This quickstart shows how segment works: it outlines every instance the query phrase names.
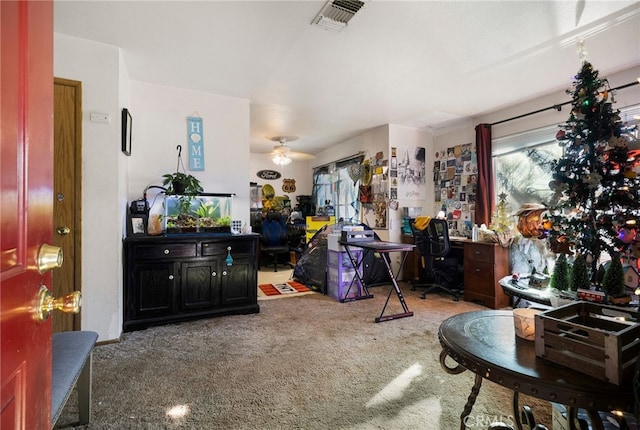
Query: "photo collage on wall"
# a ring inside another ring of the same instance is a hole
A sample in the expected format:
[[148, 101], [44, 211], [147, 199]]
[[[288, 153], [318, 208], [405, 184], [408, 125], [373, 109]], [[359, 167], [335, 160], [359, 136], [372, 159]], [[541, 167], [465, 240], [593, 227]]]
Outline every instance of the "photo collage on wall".
[[475, 143], [468, 143], [450, 147], [444, 150], [435, 152], [434, 157], [433, 177], [434, 183], [435, 207], [444, 211], [449, 222], [451, 236], [470, 236], [473, 224], [473, 215], [475, 208], [477, 185], [477, 176], [478, 172]]

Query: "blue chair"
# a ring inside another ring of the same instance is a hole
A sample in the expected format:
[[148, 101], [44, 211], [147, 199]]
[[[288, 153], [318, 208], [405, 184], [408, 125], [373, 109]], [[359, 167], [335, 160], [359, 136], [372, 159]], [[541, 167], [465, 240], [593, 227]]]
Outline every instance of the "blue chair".
[[283, 216], [278, 212], [268, 212], [263, 220], [261, 244], [261, 256], [269, 255], [272, 256], [272, 261], [275, 273], [278, 271], [278, 255], [287, 254], [281, 263], [293, 267], [293, 265], [290, 261], [290, 252], [289, 239], [287, 233], [287, 228]]

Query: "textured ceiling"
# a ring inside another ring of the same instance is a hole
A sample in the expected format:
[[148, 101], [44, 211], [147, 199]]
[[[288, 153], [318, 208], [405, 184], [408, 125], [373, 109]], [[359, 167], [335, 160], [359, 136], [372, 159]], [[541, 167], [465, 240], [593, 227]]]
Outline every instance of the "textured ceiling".
[[580, 67], [577, 42], [584, 38], [588, 59], [602, 75], [640, 64], [640, 1], [395, 1], [365, 0], [366, 4], [339, 34], [310, 25], [326, 1], [54, 1], [54, 32], [119, 46], [131, 79], [249, 99], [251, 103], [251, 152], [269, 152], [273, 147], [272, 136], [295, 135], [300, 138], [291, 145], [294, 150], [314, 153], [372, 128], [389, 123], [437, 130], [468, 118], [570, 86], [571, 80]]

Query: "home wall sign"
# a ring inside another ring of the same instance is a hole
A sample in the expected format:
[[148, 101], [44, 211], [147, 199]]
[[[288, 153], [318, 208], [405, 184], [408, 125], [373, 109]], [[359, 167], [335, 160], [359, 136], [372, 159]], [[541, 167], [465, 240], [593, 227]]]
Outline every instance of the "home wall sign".
[[204, 156], [203, 133], [203, 123], [202, 118], [189, 116], [187, 119], [187, 129], [189, 148], [189, 169], [193, 171], [204, 171]]
[[256, 173], [257, 177], [264, 180], [275, 180], [280, 178], [281, 177], [281, 173], [277, 171], [271, 170], [261, 170]]

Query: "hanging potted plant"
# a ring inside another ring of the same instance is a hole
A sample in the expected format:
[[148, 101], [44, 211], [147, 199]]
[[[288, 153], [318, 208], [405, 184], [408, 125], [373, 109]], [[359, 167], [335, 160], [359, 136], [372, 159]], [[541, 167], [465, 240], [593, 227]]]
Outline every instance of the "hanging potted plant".
[[182, 172], [175, 172], [175, 173], [163, 175], [163, 184], [167, 189], [167, 194], [184, 195], [188, 195], [192, 196], [202, 192], [203, 190], [199, 180], [193, 176]]
[[[167, 208], [166, 221], [166, 228], [169, 232], [174, 231], [195, 230], [198, 225], [198, 217], [195, 213], [191, 213], [191, 209], [193, 197], [204, 191], [199, 180], [195, 177], [185, 172], [181, 157], [181, 145], [177, 145], [178, 161], [176, 171], [173, 173], [164, 174], [162, 183], [166, 188], [166, 195], [175, 197], [176, 205], [175, 209]], [[179, 170], [182, 166], [182, 171]]]

